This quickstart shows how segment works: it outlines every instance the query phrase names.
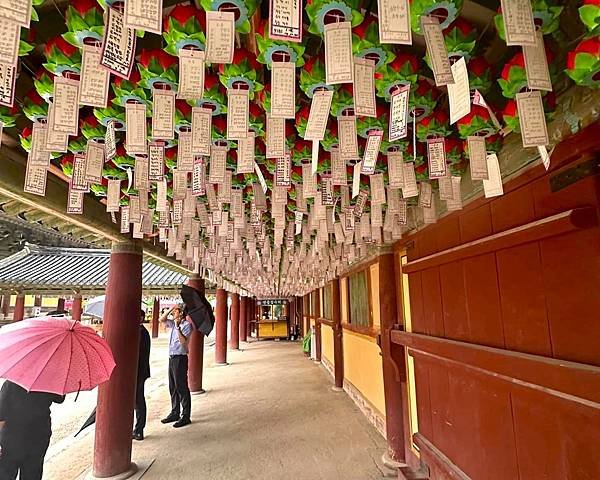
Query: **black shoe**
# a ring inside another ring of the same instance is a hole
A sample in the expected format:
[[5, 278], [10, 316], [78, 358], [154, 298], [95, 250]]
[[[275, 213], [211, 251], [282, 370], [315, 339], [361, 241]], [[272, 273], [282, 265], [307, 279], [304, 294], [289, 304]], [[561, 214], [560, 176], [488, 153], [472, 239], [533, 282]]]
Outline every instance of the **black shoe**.
[[175, 422], [179, 420], [179, 415], [177, 415], [172, 413], [168, 415], [168, 416], [161, 420], [161, 423], [166, 424]]
[[172, 426], [175, 428], [179, 428], [187, 425], [191, 423], [191, 419], [188, 417], [182, 417]]
[[141, 441], [145, 439], [144, 438], [143, 432], [133, 432], [132, 438], [135, 440]]

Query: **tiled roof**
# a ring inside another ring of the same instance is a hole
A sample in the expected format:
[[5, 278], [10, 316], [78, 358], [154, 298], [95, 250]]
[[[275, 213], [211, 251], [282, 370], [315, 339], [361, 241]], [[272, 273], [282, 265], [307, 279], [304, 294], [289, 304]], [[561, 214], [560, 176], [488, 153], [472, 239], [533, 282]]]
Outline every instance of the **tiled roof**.
[[[23, 250], [0, 261], [0, 290], [21, 291], [26, 293], [63, 292], [95, 293], [104, 291], [107, 282], [110, 256], [110, 250], [98, 249], [51, 247], [26, 244]], [[142, 268], [142, 278], [143, 290], [148, 293], [176, 293], [188, 277], [182, 274], [144, 260]]]

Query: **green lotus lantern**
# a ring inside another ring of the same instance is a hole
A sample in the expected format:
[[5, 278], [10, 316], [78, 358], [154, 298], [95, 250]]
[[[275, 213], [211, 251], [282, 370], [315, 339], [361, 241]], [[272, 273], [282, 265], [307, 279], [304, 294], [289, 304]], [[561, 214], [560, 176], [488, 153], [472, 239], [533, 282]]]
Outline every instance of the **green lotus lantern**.
[[566, 74], [578, 85], [594, 88], [600, 87], [600, 36], [595, 36], [581, 41], [574, 50], [568, 52]]
[[48, 112], [48, 105], [44, 99], [37, 93], [35, 89], [32, 89], [24, 96], [22, 110], [26, 117], [32, 121], [37, 122], [46, 119]]
[[440, 109], [436, 109], [433, 113], [417, 122], [416, 129], [416, 137], [421, 142], [426, 142], [429, 138], [445, 137], [449, 136], [451, 133], [448, 114], [444, 111]]
[[218, 77], [207, 72], [205, 76], [204, 93], [202, 99], [192, 102], [193, 105], [211, 109], [213, 117], [226, 113], [227, 109], [227, 101], [223, 87], [219, 81]]
[[311, 99], [315, 91], [320, 90], [336, 90], [339, 85], [328, 85], [325, 80], [325, 66], [323, 61], [320, 57], [316, 56], [308, 60], [305, 65], [300, 74], [300, 89]]
[[118, 106], [110, 103], [106, 108], [94, 108], [93, 112], [95, 116], [101, 124], [105, 127], [109, 124], [107, 123], [112, 120], [116, 131], [125, 131], [125, 123], [126, 121], [125, 116], [125, 112], [124, 108]]
[[86, 44], [90, 45], [102, 42], [104, 29], [103, 12], [99, 5], [93, 0], [71, 0], [68, 5], [65, 17], [68, 30], [62, 37], [70, 44], [77, 47], [81, 47]]
[[378, 20], [374, 15], [369, 14], [365, 18], [363, 22], [353, 28], [353, 52], [356, 56], [374, 61], [376, 70], [382, 68], [393, 61], [395, 57], [393, 50], [389, 44], [381, 44], [379, 41]]
[[307, 0], [305, 11], [310, 21], [308, 31], [316, 35], [323, 35], [325, 25], [329, 23], [344, 22], [349, 21], [354, 28], [363, 21], [363, 14], [361, 13], [359, 0], [347, 0], [343, 1], [335, 0]]
[[463, 0], [410, 0], [411, 29], [416, 33], [421, 34], [421, 29], [420, 18], [423, 16], [433, 16], [438, 18], [442, 29], [447, 28], [459, 15], [463, 5]]
[[125, 148], [122, 144], [118, 144], [117, 147], [115, 156], [112, 159], [113, 164], [119, 168], [125, 171], [128, 169], [133, 169], [135, 166], [135, 159], [127, 154]]
[[234, 55], [232, 64], [219, 64], [219, 78], [224, 87], [228, 89], [241, 89], [248, 90], [251, 99], [254, 98], [254, 94], [262, 90], [264, 86], [258, 80], [258, 72], [261, 68], [254, 55], [244, 49], [236, 49]]
[[[531, 3], [533, 14], [534, 22], [537, 28], [545, 35], [555, 32], [559, 27], [560, 14], [562, 13], [564, 7], [556, 4], [557, 2], [542, 0], [532, 0]], [[499, 35], [501, 39], [505, 40], [505, 32], [504, 21], [500, 8], [498, 13], [494, 18], [494, 22]]]
[[243, 34], [248, 34], [251, 30], [250, 19], [258, 7], [259, 1], [257, 0], [200, 0], [200, 4], [205, 11], [228, 11], [234, 13], [236, 31]]
[[366, 139], [371, 131], [376, 130], [380, 130], [387, 131], [388, 115], [387, 108], [380, 104], [377, 104], [376, 111], [377, 117], [357, 117], [356, 124], [357, 132], [358, 136]]
[[409, 115], [411, 120], [418, 121], [430, 115], [436, 107], [438, 98], [440, 93], [427, 79], [420, 79], [415, 88], [411, 88], [409, 99]]
[[477, 105], [471, 105], [471, 112], [457, 121], [457, 125], [460, 137], [465, 140], [468, 136], [482, 136], [487, 137], [495, 134], [498, 130], [491, 119], [488, 109]]
[[36, 74], [33, 80], [35, 89], [39, 95], [41, 97], [47, 102], [51, 101], [54, 91], [54, 76], [45, 69], [40, 69]]
[[127, 102], [145, 103], [148, 108], [152, 106], [151, 94], [141, 86], [141, 78], [140, 73], [136, 70], [132, 70], [129, 79], [122, 78], [114, 75], [111, 85], [114, 95], [113, 103], [118, 106], [124, 107]]
[[99, 122], [97, 118], [93, 115], [88, 115], [80, 121], [80, 129], [85, 139], [90, 140], [99, 141], [103, 142], [105, 138], [106, 132], [106, 127]]
[[273, 61], [283, 61], [295, 63], [297, 67], [301, 67], [305, 64], [303, 56], [305, 51], [305, 46], [303, 43], [291, 42], [275, 39], [271, 39], [269, 35], [269, 25], [267, 21], [263, 20], [257, 29], [256, 38], [256, 42], [259, 53], [257, 60], [259, 63], [264, 64], [270, 69]]
[[492, 66], [481, 56], [475, 56], [477, 57], [472, 57], [468, 63], [467, 67], [469, 78], [469, 84], [471, 91], [477, 90], [484, 95], [488, 93], [493, 84], [493, 77]]
[[178, 56], [179, 50], [186, 49], [205, 50], [206, 46], [205, 29], [206, 31], [206, 21], [205, 12], [192, 5], [177, 4], [164, 19], [163, 26], [163, 37], [168, 45], [164, 49], [167, 53], [173, 56]]
[[74, 159], [72, 154], [68, 154], [63, 156], [60, 160], [60, 167], [62, 171], [67, 177], [71, 178], [73, 173], [73, 167]]
[[47, 70], [55, 75], [67, 76], [69, 74], [79, 75], [81, 66], [81, 53], [78, 48], [66, 42], [60, 35], [51, 39], [46, 42], [44, 52], [46, 61], [43, 65]]
[[338, 90], [334, 92], [330, 111], [330, 115], [334, 118], [347, 114], [354, 114], [354, 106], [353, 89], [352, 84], [343, 84]]
[[0, 106], [0, 122], [2, 122], [3, 128], [10, 128], [15, 126], [17, 117], [18, 117], [19, 113], [18, 109], [16, 107], [12, 107]]
[[141, 78], [139, 84], [144, 88], [151, 90], [154, 88], [160, 88], [173, 90], [177, 90], [178, 76], [178, 58], [171, 55], [160, 49], [154, 49], [148, 50], [144, 49], [141, 53], [138, 62], [138, 68]]
[[[509, 99], [502, 112], [502, 116], [508, 130], [518, 133], [520, 133], [520, 123], [516, 100]], [[542, 98], [546, 120], [547, 121], [551, 121], [556, 110], [556, 96], [554, 92], [550, 92]]]
[[[501, 77], [497, 81], [501, 88], [503, 96], [507, 98], [515, 98], [516, 94], [527, 89], [527, 78], [523, 53], [519, 52], [512, 57], [504, 66], [501, 73]], [[546, 55], [551, 77], [553, 84], [558, 72], [557, 66], [552, 63], [554, 59], [554, 53], [550, 48], [546, 47]]]
[[377, 91], [377, 96], [383, 98], [387, 101], [390, 101], [392, 92], [397, 88], [406, 85], [415, 85], [418, 80], [419, 62], [416, 56], [402, 53], [397, 55], [393, 62], [378, 71], [375, 72], [375, 84]]

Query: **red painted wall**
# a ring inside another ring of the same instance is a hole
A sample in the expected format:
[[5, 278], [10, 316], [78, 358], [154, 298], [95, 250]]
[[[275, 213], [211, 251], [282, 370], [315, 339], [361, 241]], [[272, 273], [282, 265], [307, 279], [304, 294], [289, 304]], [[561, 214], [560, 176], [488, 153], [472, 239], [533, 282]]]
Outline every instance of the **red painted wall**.
[[[410, 272], [409, 281], [413, 332], [463, 342], [534, 355], [532, 365], [551, 358], [600, 367], [600, 228], [595, 226], [520, 244], [474, 256], [468, 256]], [[497, 376], [463, 362], [413, 351], [416, 371], [419, 432], [468, 477], [475, 479], [522, 480], [595, 480], [600, 478], [600, 403]], [[505, 186], [505, 195], [492, 200], [480, 199], [409, 238], [409, 262], [578, 207], [592, 206], [598, 208], [600, 201], [600, 178], [592, 175], [552, 194], [549, 178], [591, 158], [600, 150], [600, 128], [596, 125], [557, 148], [550, 173], [538, 166]], [[430, 465], [431, 479], [457, 478], [431, 458], [431, 452], [423, 452], [424, 460]], [[600, 378], [600, 369], [596, 369], [596, 379]], [[575, 374], [571, 382], [581, 381]], [[556, 361], [552, 368], [561, 369]]]

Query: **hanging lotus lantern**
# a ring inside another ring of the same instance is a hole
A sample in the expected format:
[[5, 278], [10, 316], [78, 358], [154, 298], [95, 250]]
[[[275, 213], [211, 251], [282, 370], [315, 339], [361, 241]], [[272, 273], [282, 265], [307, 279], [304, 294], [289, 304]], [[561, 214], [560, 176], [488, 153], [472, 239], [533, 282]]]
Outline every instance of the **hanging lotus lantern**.
[[[26, 152], [30, 152], [31, 148], [32, 138], [32, 127], [28, 125], [23, 129], [19, 135], [19, 138], [21, 146]], [[64, 154], [57, 152], [51, 152], [51, 158], [54, 159], [61, 157]]]
[[463, 145], [461, 141], [455, 138], [449, 137], [444, 140], [445, 144], [446, 160], [447, 164], [452, 165], [458, 164], [463, 161], [464, 149]]
[[109, 180], [127, 180], [128, 176], [127, 172], [118, 166], [111, 160], [105, 162], [102, 171], [102, 178]]
[[[503, 96], [507, 98], [515, 98], [516, 94], [527, 89], [527, 78], [523, 53], [519, 52], [512, 57], [504, 66], [501, 73], [501, 77], [497, 80], [502, 90]], [[553, 83], [558, 72], [556, 67], [552, 62], [554, 59], [554, 53], [547, 45], [545, 50], [551, 78]]]
[[360, 10], [360, 0], [307, 0], [305, 11], [310, 20], [308, 31], [313, 34], [322, 36], [324, 31], [324, 25], [331, 23], [344, 22], [351, 22], [352, 27], [355, 27], [361, 23], [364, 17]]
[[376, 110], [377, 117], [357, 117], [356, 123], [357, 133], [361, 138], [367, 138], [369, 134], [372, 130], [381, 130], [386, 131], [387, 129], [388, 114], [386, 107], [377, 103]]
[[596, 35], [600, 34], [600, 0], [583, 0], [582, 5], [578, 10], [580, 18], [582, 22], [586, 27], [588, 31], [591, 35]]
[[105, 197], [107, 196], [108, 186], [108, 180], [105, 178], [103, 178], [101, 183], [99, 184], [94, 183], [89, 185], [90, 186], [90, 190], [95, 196], [100, 197]]
[[568, 52], [566, 74], [578, 85], [596, 88], [600, 87], [600, 36], [594, 36], [580, 42], [574, 50]]
[[261, 68], [254, 55], [244, 49], [235, 49], [233, 61], [231, 64], [219, 64], [219, 78], [222, 84], [228, 89], [240, 89], [249, 90], [250, 99], [254, 98], [254, 93], [261, 91], [264, 86], [257, 81], [258, 76], [258, 72]]
[[305, 47], [303, 43], [291, 42], [284, 41], [270, 38], [269, 33], [269, 26], [268, 21], [263, 20], [260, 24], [255, 35], [257, 47], [259, 52], [257, 59], [258, 63], [265, 64], [270, 69], [273, 61], [283, 61], [296, 63], [296, 67], [302, 67], [304, 64], [304, 56]]
[[170, 171], [172, 171], [177, 165], [177, 155], [178, 149], [176, 148], [168, 148], [170, 149], [165, 149], [164, 156], [165, 164], [169, 170]]
[[310, 112], [310, 107], [305, 105], [305, 106], [301, 108], [296, 116], [296, 129], [300, 137], [304, 138], [304, 136], [306, 129]]
[[206, 42], [205, 34], [206, 26], [206, 21], [205, 12], [192, 5], [186, 5], [178, 4], [165, 16], [163, 24], [163, 37], [168, 45], [164, 49], [167, 53], [173, 56], [178, 56], [181, 49], [186, 49], [205, 50]]
[[109, 105], [105, 108], [94, 108], [93, 111], [94, 115], [105, 128], [111, 120], [114, 122], [114, 126], [116, 131], [125, 131], [126, 128], [125, 123], [126, 121], [125, 116], [125, 112], [124, 108], [120, 107], [109, 102]]
[[352, 84], [343, 84], [338, 90], [334, 92], [331, 105], [330, 114], [334, 119], [345, 114], [350, 115], [354, 115], [354, 107], [353, 88]]
[[482, 136], [487, 137], [495, 134], [497, 130], [492, 120], [489, 112], [487, 108], [476, 105], [471, 105], [471, 112], [457, 121], [457, 125], [460, 137], [465, 140], [468, 136]]
[[3, 128], [10, 128], [15, 126], [17, 118], [19, 114], [19, 111], [16, 106], [12, 107], [0, 106], [0, 122], [2, 122]]
[[328, 128], [327, 128], [323, 139], [320, 143], [323, 149], [327, 152], [331, 152], [332, 148], [338, 146], [339, 141], [338, 140], [338, 135], [337, 120], [333, 119], [328, 122]]
[[104, 29], [103, 12], [99, 5], [93, 0], [71, 0], [67, 9], [65, 17], [68, 30], [69, 31], [62, 35], [65, 40], [72, 45], [77, 47], [81, 47], [86, 44], [90, 45], [102, 42]]
[[438, 18], [442, 29], [447, 28], [459, 15], [463, 5], [463, 0], [410, 0], [411, 27], [413, 32], [421, 34], [421, 25], [420, 20], [421, 16], [434, 16]]
[[353, 28], [353, 52], [356, 56], [374, 61], [376, 70], [382, 68], [393, 61], [395, 57], [390, 44], [380, 44], [379, 39], [378, 22], [376, 17], [369, 13], [365, 18], [363, 22]]
[[80, 121], [80, 128], [81, 132], [86, 139], [95, 141], [104, 142], [106, 132], [106, 128], [100, 123], [96, 117], [92, 115], [88, 115]]
[[334, 90], [339, 87], [336, 85], [328, 85], [325, 80], [325, 66], [323, 60], [319, 57], [315, 56], [308, 60], [301, 72], [300, 77], [300, 87], [302, 90], [309, 98], [313, 98], [313, 93], [317, 90]]
[[[472, 24], [459, 17], [443, 31], [444, 41], [451, 63], [453, 63], [462, 57], [468, 62], [475, 48], [477, 37], [476, 31]], [[429, 55], [425, 55], [425, 62], [431, 67]]]
[[415, 85], [418, 80], [419, 62], [416, 56], [402, 53], [397, 55], [393, 62], [381, 69], [375, 73], [375, 83], [377, 90], [377, 96], [385, 99], [390, 102], [391, 94], [395, 88], [407, 85]]
[[[301, 166], [304, 161], [310, 161], [312, 154], [312, 142], [301, 139], [297, 140], [291, 150], [291, 157], [293, 164], [297, 166]], [[301, 177], [301, 169], [299, 173]]]
[[[507, 103], [502, 112], [502, 116], [508, 130], [518, 133], [520, 133], [520, 127], [519, 116], [517, 108], [517, 102], [511, 98]], [[551, 121], [556, 110], [556, 96], [554, 92], [547, 92], [549, 93], [542, 98], [546, 120], [547, 122]]]
[[141, 79], [140, 73], [136, 70], [132, 70], [129, 79], [116, 76], [112, 80], [111, 85], [114, 95], [112, 102], [116, 105], [123, 107], [127, 103], [132, 101], [138, 103], [145, 103], [149, 107], [153, 106], [150, 94], [140, 85]]
[[263, 137], [265, 134], [264, 114], [262, 109], [254, 102], [250, 102], [249, 109], [249, 130], [254, 132], [256, 137]]
[[46, 62], [42, 65], [50, 72], [56, 75], [66, 76], [69, 73], [77, 75], [80, 73], [81, 63], [81, 53], [78, 48], [66, 42], [60, 35], [51, 39], [46, 42], [44, 51]]
[[391, 142], [388, 141], [385, 135], [381, 142], [380, 147], [380, 152], [385, 155], [389, 153], [396, 152], [407, 152], [409, 145], [409, 140], [402, 140]]
[[37, 72], [33, 80], [35, 89], [39, 96], [43, 98], [47, 102], [51, 102], [54, 91], [54, 76], [45, 69], [41, 69], [37, 71]]
[[428, 116], [432, 113], [436, 106], [439, 95], [439, 91], [430, 83], [425, 79], [420, 79], [417, 84], [416, 88], [411, 88], [409, 99], [409, 114], [411, 121], [413, 118], [418, 121]]
[[48, 105], [44, 99], [37, 93], [35, 89], [31, 89], [24, 97], [22, 110], [26, 117], [32, 121], [37, 122], [46, 119], [48, 112]]
[[[499, 133], [485, 138], [486, 150], [488, 152], [493, 152], [497, 153], [501, 150], [503, 143], [503, 136]], [[463, 148], [466, 156], [468, 157], [468, 143], [465, 139], [463, 142]]]
[[67, 177], [71, 178], [73, 173], [73, 167], [74, 159], [72, 154], [68, 154], [63, 156], [60, 160], [60, 167], [62, 171]]
[[206, 73], [205, 78], [204, 91], [202, 99], [191, 103], [199, 106], [211, 109], [213, 117], [227, 112], [227, 99], [217, 76]]
[[183, 130], [188, 132], [191, 128], [192, 107], [188, 103], [183, 100], [176, 100], [175, 105], [175, 129], [178, 134]]
[[250, 19], [256, 10], [259, 3], [259, 0], [200, 0], [200, 4], [205, 11], [226, 11], [234, 13], [236, 31], [243, 34], [248, 34], [251, 30]]
[[[29, 29], [22, 28], [20, 33], [20, 37], [18, 55], [20, 57], [26, 56], [35, 48], [34, 44], [35, 34], [35, 29], [32, 25]], [[35, 11], [33, 8], [31, 12]]]
[[236, 142], [227, 139], [227, 118], [220, 116], [212, 118], [212, 141], [213, 145], [220, 146], [227, 146], [227, 148], [231, 149], [236, 147]]
[[116, 153], [112, 160], [113, 164], [119, 168], [125, 171], [128, 169], [133, 169], [135, 166], [135, 159], [127, 154], [125, 147], [121, 144], [117, 144]]
[[139, 84], [144, 88], [151, 90], [154, 88], [161, 88], [177, 90], [178, 76], [178, 58], [171, 55], [160, 49], [153, 49], [149, 50], [143, 49], [138, 62], [138, 68], [141, 78]]
[[[532, 0], [531, 3], [534, 21], [536, 28], [540, 30], [545, 35], [555, 32], [559, 26], [559, 18], [564, 7], [555, 5], [553, 5], [554, 2], [543, 0]], [[505, 40], [505, 35], [504, 20], [501, 12], [501, 8], [499, 8], [498, 13], [494, 18], [495, 25], [499, 35], [502, 40]]]
[[424, 142], [428, 139], [432, 138], [445, 137], [451, 134], [448, 114], [444, 111], [440, 109], [437, 109], [430, 115], [417, 122], [416, 129], [416, 134], [417, 138], [420, 142]]
[[82, 154], [86, 152], [87, 144], [87, 139], [82, 135], [77, 135], [79, 136], [69, 138], [68, 146], [67, 147], [68, 151], [74, 154]]
[[493, 82], [493, 70], [491, 65], [481, 56], [477, 56], [471, 58], [467, 66], [469, 78], [469, 84], [471, 91], [477, 90], [484, 95], [488, 93], [492, 86]]

